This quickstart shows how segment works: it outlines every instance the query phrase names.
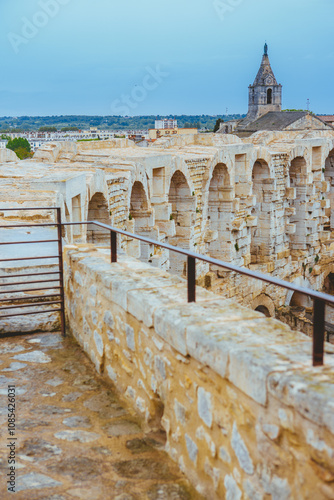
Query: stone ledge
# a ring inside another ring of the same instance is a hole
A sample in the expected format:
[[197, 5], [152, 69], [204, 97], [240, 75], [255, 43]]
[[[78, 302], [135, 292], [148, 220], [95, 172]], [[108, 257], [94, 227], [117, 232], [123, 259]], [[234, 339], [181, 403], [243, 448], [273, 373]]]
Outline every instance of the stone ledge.
[[[198, 303], [189, 305], [186, 300], [186, 281], [127, 256], [120, 255], [117, 264], [109, 264], [109, 250], [95, 251], [91, 246], [83, 246], [64, 248], [70, 259], [78, 263], [83, 272], [89, 268], [96, 276], [96, 282], [100, 292], [148, 327], [153, 327], [158, 335], [184, 356], [190, 356], [228, 380], [251, 398], [262, 405], [267, 405], [268, 392], [280, 400], [284, 399], [289, 406], [295, 406], [296, 410], [315, 423], [319, 423], [319, 408], [317, 402], [321, 391], [321, 406], [327, 408], [327, 414], [334, 398], [334, 390], [332, 386], [321, 383], [322, 377], [334, 379], [334, 348], [326, 344], [325, 367], [312, 368], [312, 343], [309, 338], [298, 332], [293, 331], [285, 324], [239, 305], [232, 300], [220, 298], [213, 293], [197, 287]], [[307, 389], [305, 398], [297, 391], [292, 389], [296, 384]], [[307, 406], [315, 405], [314, 409], [306, 411], [304, 398], [308, 401]], [[333, 433], [334, 422], [330, 428]]]

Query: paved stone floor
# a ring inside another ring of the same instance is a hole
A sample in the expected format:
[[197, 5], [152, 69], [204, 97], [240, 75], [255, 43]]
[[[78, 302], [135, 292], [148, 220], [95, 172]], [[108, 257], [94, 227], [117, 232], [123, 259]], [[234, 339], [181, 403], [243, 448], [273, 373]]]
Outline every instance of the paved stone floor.
[[[0, 499], [55, 500], [72, 499], [156, 500], [160, 499], [183, 500], [200, 498], [179, 470], [163, 450], [162, 436], [152, 435], [143, 432], [140, 421], [127, 405], [96, 373], [91, 363], [73, 339], [64, 339], [56, 333], [16, 337], [0, 340]], [[8, 456], [10, 449], [7, 445], [12, 440], [8, 433], [8, 385], [16, 385], [16, 428], [15, 432], [16, 474], [16, 494], [7, 492]]]

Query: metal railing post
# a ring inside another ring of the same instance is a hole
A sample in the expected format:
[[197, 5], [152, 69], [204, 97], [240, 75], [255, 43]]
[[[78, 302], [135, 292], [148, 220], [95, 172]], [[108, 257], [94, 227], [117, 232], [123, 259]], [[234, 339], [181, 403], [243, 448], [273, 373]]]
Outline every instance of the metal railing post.
[[313, 331], [313, 366], [322, 366], [324, 363], [324, 346], [325, 324], [325, 302], [319, 299], [315, 298], [314, 301]]
[[117, 263], [117, 234], [115, 231], [111, 231], [110, 233], [111, 243], [111, 263]]
[[64, 338], [66, 334], [65, 327], [65, 306], [64, 287], [63, 264], [63, 259], [62, 236], [62, 229], [61, 212], [61, 208], [56, 208], [57, 218], [58, 245], [59, 261], [60, 283], [61, 308], [60, 314], [61, 318], [61, 331]]
[[192, 302], [196, 302], [196, 260], [194, 257], [188, 256], [187, 259], [187, 270], [188, 292], [188, 303]]

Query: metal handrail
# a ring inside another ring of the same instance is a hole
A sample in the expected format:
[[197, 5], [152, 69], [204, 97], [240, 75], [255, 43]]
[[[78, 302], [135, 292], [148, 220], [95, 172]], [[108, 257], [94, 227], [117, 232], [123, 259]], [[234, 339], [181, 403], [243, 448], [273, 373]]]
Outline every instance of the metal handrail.
[[[188, 250], [165, 243], [159, 242], [143, 236], [133, 234], [128, 232], [97, 221], [61, 222], [60, 207], [39, 207], [35, 208], [28, 208], [0, 209], [0, 211], [33, 210], [57, 210], [57, 223], [34, 224], [34, 223], [0, 226], [0, 228], [31, 227], [36, 227], [57, 226], [58, 231], [60, 275], [62, 279], [61, 227], [75, 225], [95, 225], [110, 231], [111, 263], [117, 263], [117, 234], [175, 252], [187, 256], [187, 264], [188, 302], [196, 302], [196, 259], [218, 267], [224, 268], [230, 271], [274, 285], [282, 287], [291, 291], [300, 293], [308, 296], [313, 299], [314, 304], [313, 327], [313, 366], [322, 366], [324, 359], [325, 314], [325, 303], [329, 303], [334, 305], [334, 298], [333, 296], [295, 285], [286, 281], [260, 273], [213, 258], [192, 252]], [[63, 288], [61, 294], [63, 301]], [[62, 323], [64, 323], [64, 317], [62, 317]], [[27, 259], [16, 259], [19, 260], [29, 260]], [[8, 259], [0, 260], [0, 262]]]
[[325, 303], [329, 303], [334, 305], [334, 297], [330, 295], [310, 289], [298, 286], [274, 277], [263, 274], [210, 257], [195, 253], [188, 250], [165, 243], [159, 242], [143, 236], [133, 234], [97, 221], [83, 221], [79, 222], [65, 223], [61, 225], [95, 225], [110, 231], [111, 263], [117, 263], [117, 234], [118, 234], [166, 249], [187, 256], [187, 262], [188, 302], [196, 302], [196, 259], [252, 278], [258, 279], [267, 283], [279, 286], [289, 290], [303, 294], [312, 298], [314, 303], [313, 330], [313, 366], [322, 366], [324, 362], [325, 313]]

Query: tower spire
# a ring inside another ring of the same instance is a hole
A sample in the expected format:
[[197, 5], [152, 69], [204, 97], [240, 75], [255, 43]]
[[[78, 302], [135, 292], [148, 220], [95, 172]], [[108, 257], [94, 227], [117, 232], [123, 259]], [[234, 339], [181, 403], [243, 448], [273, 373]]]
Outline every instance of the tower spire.
[[281, 111], [282, 101], [282, 86], [278, 84], [270, 64], [268, 53], [268, 46], [265, 42], [264, 48], [264, 52], [259, 70], [253, 84], [249, 86], [249, 103], [248, 114], [246, 120], [253, 121], [265, 114], [271, 111]]

